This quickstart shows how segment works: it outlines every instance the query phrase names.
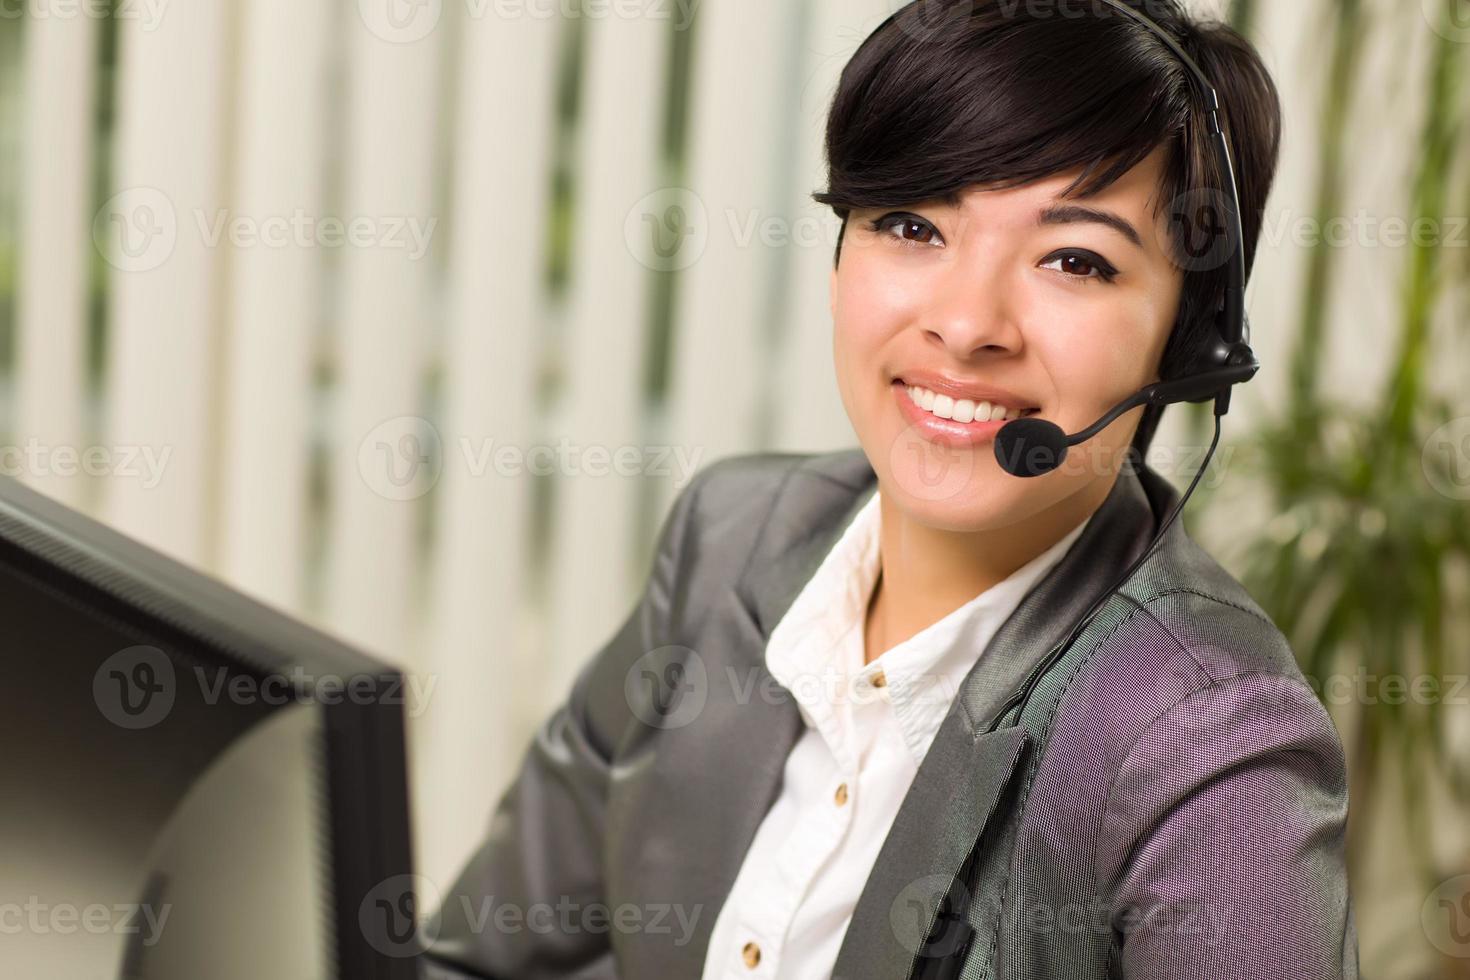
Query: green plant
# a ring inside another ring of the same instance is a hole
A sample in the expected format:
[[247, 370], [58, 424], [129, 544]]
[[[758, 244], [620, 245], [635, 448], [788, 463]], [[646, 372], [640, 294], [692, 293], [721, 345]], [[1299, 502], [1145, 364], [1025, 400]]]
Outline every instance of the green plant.
[[[1289, 638], [1305, 673], [1326, 695], [1328, 678], [1351, 679], [1358, 710], [1350, 747], [1349, 871], [1357, 879], [1372, 832], [1367, 801], [1388, 764], [1401, 768], [1414, 866], [1429, 888], [1443, 873], [1432, 862], [1424, 780], [1437, 776], [1461, 802], [1470, 803], [1470, 775], [1446, 742], [1445, 678], [1470, 673], [1463, 615], [1453, 602], [1456, 577], [1470, 577], [1470, 503], [1433, 489], [1428, 476], [1437, 469], [1441, 487], [1454, 485], [1450, 462], [1424, 450], [1430, 433], [1457, 415], [1454, 405], [1433, 391], [1429, 381], [1434, 313], [1464, 289], [1463, 278], [1447, 271], [1451, 257], [1440, 242], [1415, 240], [1407, 247], [1394, 358], [1382, 393], [1348, 402], [1328, 398], [1318, 391], [1336, 253], [1324, 242], [1309, 257], [1290, 372], [1288, 410], [1258, 429], [1242, 447], [1243, 476], [1268, 489], [1274, 515], [1259, 535], [1236, 548], [1240, 578]], [[1426, 76], [1426, 113], [1412, 188], [1410, 224], [1422, 218], [1438, 224], [1447, 214], [1464, 144], [1462, 91], [1466, 45], [1436, 36]], [[1339, 213], [1347, 165], [1345, 131], [1367, 22], [1361, 0], [1332, 0], [1334, 33], [1318, 168], [1316, 213], [1321, 220]], [[1404, 678], [1402, 690], [1383, 679]]]

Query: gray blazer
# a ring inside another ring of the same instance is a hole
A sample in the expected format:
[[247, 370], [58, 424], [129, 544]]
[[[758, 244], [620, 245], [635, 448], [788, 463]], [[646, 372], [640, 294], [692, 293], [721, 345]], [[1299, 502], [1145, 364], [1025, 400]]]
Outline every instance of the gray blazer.
[[[909, 976], [939, 901], [972, 849], [978, 858], [965, 978], [1203, 978], [1239, 980], [1357, 978], [1357, 941], [1344, 864], [1347, 790], [1340, 734], [1302, 675], [1285, 639], [1241, 586], [1174, 523], [1148, 561], [1079, 638], [1027, 706], [1026, 724], [986, 732], [1007, 699], [1116, 575], [1144, 549], [1178, 492], [1147, 468], [1124, 471], [1083, 535], [1002, 626], [970, 672], [915, 777], [858, 901], [832, 975], [837, 980], [898, 980]], [[426, 972], [449, 977], [698, 979], [715, 921], [760, 822], [778, 794], [784, 763], [803, 728], [796, 702], [763, 668], [767, 637], [853, 515], [876, 489], [875, 475], [860, 449], [813, 455], [762, 453], [724, 459], [700, 471], [678, 498], [663, 526], [646, 590], [618, 631], [582, 668], [565, 703], [541, 725], [479, 848], [425, 927]]]

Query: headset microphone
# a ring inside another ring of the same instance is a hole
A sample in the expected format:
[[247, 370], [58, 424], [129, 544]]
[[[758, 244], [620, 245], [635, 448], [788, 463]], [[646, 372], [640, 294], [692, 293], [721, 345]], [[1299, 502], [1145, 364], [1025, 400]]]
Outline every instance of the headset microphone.
[[1159, 406], [1181, 402], [1195, 402], [1228, 397], [1228, 388], [1248, 380], [1259, 370], [1259, 364], [1248, 345], [1239, 343], [1215, 354], [1213, 360], [1227, 366], [1148, 386], [1118, 404], [1092, 425], [1070, 436], [1054, 423], [1036, 416], [1023, 417], [1007, 423], [996, 433], [995, 455], [1002, 468], [1014, 476], [1028, 478], [1051, 472], [1062, 464], [1070, 447], [1091, 439], [1127, 411], [1146, 405]]

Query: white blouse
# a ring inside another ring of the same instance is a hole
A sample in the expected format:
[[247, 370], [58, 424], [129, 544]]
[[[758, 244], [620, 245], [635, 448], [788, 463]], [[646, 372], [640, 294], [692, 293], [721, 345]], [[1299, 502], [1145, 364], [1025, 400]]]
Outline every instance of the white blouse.
[[813, 980], [830, 976], [856, 904], [877, 855], [922, 760], [962, 682], [998, 628], [1082, 533], [1090, 517], [1029, 563], [939, 621], [864, 665], [864, 617], [879, 571], [880, 501], [875, 489], [772, 632], [766, 651], [767, 670], [794, 696], [806, 727], [785, 763], [781, 792], [759, 827], [729, 896], [717, 916], [704, 966], [703, 980]]

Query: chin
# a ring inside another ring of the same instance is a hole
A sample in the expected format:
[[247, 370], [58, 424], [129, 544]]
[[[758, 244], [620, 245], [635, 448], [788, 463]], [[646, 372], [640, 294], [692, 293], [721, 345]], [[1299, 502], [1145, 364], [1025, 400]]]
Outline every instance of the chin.
[[995, 458], [992, 443], [963, 450], [940, 446], [901, 433], [875, 456], [870, 448], [869, 455], [879, 476], [880, 491], [914, 519], [939, 530], [970, 532], [1000, 529], [1022, 521], [1045, 506], [1038, 491], [1048, 489], [1046, 478], [1020, 479], [1004, 471]]

